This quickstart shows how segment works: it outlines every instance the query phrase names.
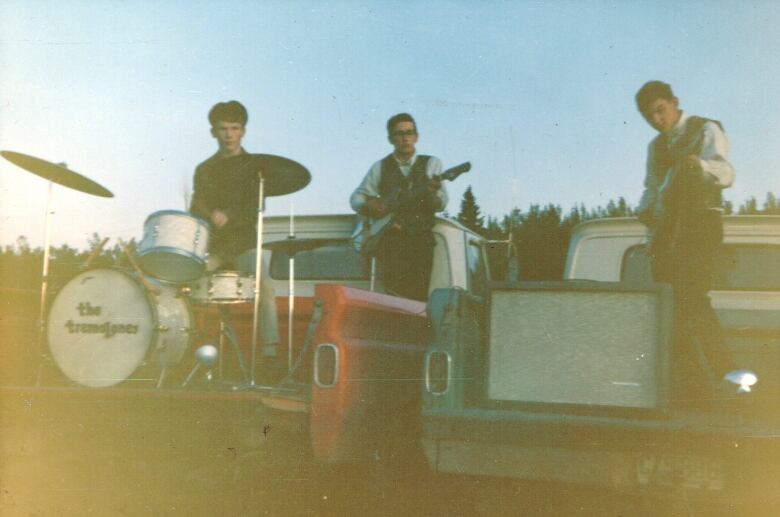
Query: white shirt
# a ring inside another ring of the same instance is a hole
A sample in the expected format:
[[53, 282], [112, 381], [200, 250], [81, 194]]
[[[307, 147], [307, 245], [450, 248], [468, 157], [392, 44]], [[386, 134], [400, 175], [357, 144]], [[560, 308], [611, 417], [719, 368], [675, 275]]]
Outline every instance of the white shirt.
[[[381, 159], [373, 164], [360, 184], [350, 197], [350, 204], [354, 211], [359, 211], [369, 198], [380, 196], [379, 189], [381, 177]], [[443, 170], [442, 163], [438, 158], [431, 156], [428, 161], [426, 167], [426, 175], [431, 178], [435, 175], [441, 174]], [[441, 186], [436, 192], [435, 210], [438, 212], [444, 210], [448, 201], [448, 196], [443, 182]], [[398, 164], [402, 174], [406, 179], [410, 176], [412, 167], [419, 156], [415, 153], [408, 161], [402, 162], [394, 155], [393, 156]]]
[[[735, 179], [735, 172], [728, 160], [729, 145], [725, 135], [718, 124], [708, 120], [703, 127], [703, 139], [699, 159], [702, 172], [712, 180], [713, 184], [723, 189], [730, 187]], [[640, 220], [647, 223], [659, 217], [663, 209], [663, 195], [670, 178], [668, 171], [662, 181], [657, 177], [653, 169], [653, 148], [655, 144], [655, 138], [648, 147], [646, 170], [646, 176], [644, 182], [644, 191], [638, 207], [638, 212]], [[677, 123], [667, 134], [669, 148], [673, 146], [684, 133], [686, 124], [689, 116], [683, 111]]]

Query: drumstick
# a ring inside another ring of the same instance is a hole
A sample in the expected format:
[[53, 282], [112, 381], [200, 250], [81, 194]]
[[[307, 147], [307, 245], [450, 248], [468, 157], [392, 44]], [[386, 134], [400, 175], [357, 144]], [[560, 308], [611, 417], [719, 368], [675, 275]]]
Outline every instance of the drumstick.
[[145, 286], [146, 290], [156, 296], [159, 295], [159, 291], [147, 281], [143, 272], [138, 265], [129, 250], [125, 242], [119, 239], [120, 246], [127, 257], [130, 263], [133, 268], [137, 273], [141, 282]]
[[81, 269], [87, 269], [102, 251], [105, 245], [108, 241], [110, 237], [106, 237], [99, 243], [95, 246], [90, 254], [83, 264], [81, 265]]

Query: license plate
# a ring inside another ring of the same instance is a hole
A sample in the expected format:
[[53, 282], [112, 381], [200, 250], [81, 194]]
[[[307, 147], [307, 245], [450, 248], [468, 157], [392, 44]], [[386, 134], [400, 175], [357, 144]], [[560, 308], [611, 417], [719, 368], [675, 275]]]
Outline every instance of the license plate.
[[637, 464], [637, 480], [640, 485], [650, 485], [711, 490], [723, 490], [725, 482], [724, 470], [722, 461], [686, 455], [673, 455], [662, 454], [658, 455], [644, 455], [639, 458]]

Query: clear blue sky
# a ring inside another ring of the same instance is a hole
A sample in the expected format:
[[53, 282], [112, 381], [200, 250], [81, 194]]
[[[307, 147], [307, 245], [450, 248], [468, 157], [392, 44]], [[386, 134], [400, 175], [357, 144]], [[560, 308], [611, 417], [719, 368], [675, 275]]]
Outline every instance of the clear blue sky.
[[[463, 190], [470, 184], [484, 213], [500, 217], [512, 208], [552, 202], [566, 210], [579, 201], [592, 208], [622, 196], [635, 205], [641, 192], [646, 146], [654, 134], [634, 109], [633, 94], [647, 79], [670, 81], [686, 111], [722, 120], [730, 140], [738, 180], [725, 196], [735, 204], [780, 188], [780, 2], [774, 1], [403, 1], [259, 1], [255, 2], [6, 0], [0, 1], [0, 147], [60, 162], [108, 187], [117, 197], [105, 200], [62, 188], [54, 188], [54, 243], [84, 248], [91, 234], [140, 239], [145, 217], [160, 209], [183, 209], [194, 166], [216, 150], [205, 115], [215, 102], [237, 98], [251, 112], [244, 145], [249, 151], [277, 154], [297, 160], [310, 170], [314, 179], [304, 191], [268, 200], [268, 214], [302, 214], [349, 212], [348, 196], [374, 161], [390, 151], [383, 128], [389, 115], [406, 110], [416, 116], [421, 134], [418, 151], [439, 156], [447, 167], [470, 159], [474, 170], [450, 185], [449, 213], [457, 214]], [[42, 243], [47, 183], [0, 159], [0, 243], [8, 244], [24, 233], [35, 246]]]

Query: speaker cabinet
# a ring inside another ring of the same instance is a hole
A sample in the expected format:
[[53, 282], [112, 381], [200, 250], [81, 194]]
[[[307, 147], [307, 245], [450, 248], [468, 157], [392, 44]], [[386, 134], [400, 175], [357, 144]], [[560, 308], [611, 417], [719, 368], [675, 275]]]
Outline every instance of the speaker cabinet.
[[487, 361], [488, 365], [487, 397], [497, 401], [608, 406], [635, 408], [659, 408], [667, 405], [669, 388], [669, 361], [671, 337], [671, 290], [665, 285], [633, 287], [618, 283], [569, 281], [565, 282], [498, 284], [491, 286], [488, 296], [490, 308]]

